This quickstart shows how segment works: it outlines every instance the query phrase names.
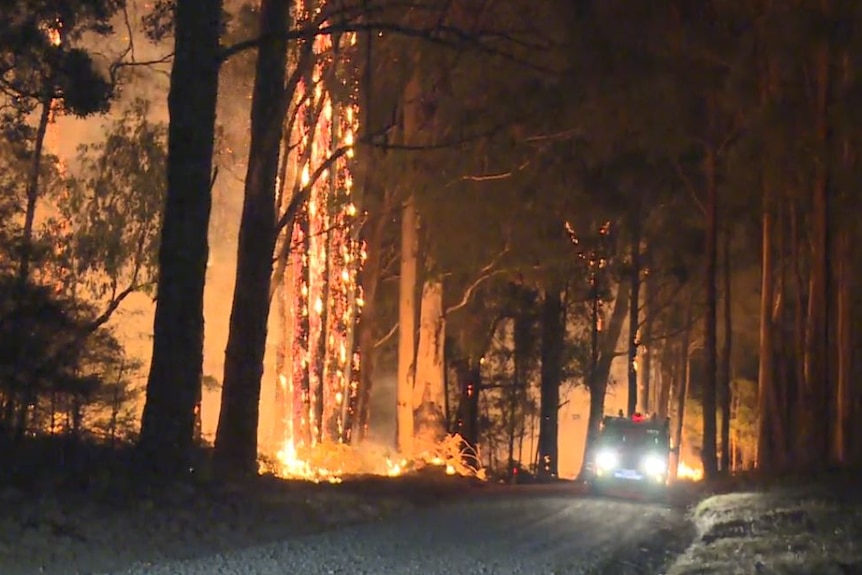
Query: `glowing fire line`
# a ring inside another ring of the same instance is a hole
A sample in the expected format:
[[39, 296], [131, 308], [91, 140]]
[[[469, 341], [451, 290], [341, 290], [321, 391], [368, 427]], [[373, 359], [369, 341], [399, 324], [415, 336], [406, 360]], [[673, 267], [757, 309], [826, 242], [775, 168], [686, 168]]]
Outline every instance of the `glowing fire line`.
[[[357, 237], [358, 214], [351, 171], [352, 147], [358, 126], [357, 85], [351, 49], [356, 43], [355, 33], [337, 38], [337, 47], [330, 36], [319, 36], [313, 40], [313, 65], [298, 87], [294, 105], [298, 113], [290, 141], [300, 143], [293, 152], [292, 167], [300, 187], [311, 186], [308, 200], [291, 231], [293, 245], [298, 247], [291, 255], [281, 284], [286, 308], [286, 317], [282, 370], [277, 376], [279, 412], [285, 415], [278, 428], [283, 436], [276, 438], [280, 475], [332, 479], [340, 474], [339, 470], [310, 466], [311, 450], [326, 444], [343, 444], [349, 442], [358, 381], [359, 354], [353, 332], [363, 302], [356, 277], [364, 259], [364, 251]], [[311, 0], [297, 0], [294, 11], [299, 20], [319, 11], [322, 3]], [[328, 163], [332, 163], [313, 183], [310, 176]], [[347, 147], [347, 153], [332, 161], [338, 150]]]

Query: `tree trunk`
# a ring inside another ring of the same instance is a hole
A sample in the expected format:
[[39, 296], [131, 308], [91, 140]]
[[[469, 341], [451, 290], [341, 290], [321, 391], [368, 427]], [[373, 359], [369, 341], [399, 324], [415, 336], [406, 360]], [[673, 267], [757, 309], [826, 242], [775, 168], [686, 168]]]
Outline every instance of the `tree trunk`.
[[645, 413], [657, 413], [663, 419], [666, 415], [667, 409], [660, 406], [662, 393], [661, 376], [660, 372], [654, 380], [653, 375], [653, 355], [655, 347], [652, 341], [652, 329], [653, 319], [650, 315], [650, 305], [653, 295], [653, 282], [650, 276], [651, 266], [649, 259], [649, 246], [647, 246], [647, 262], [643, 282], [644, 293], [643, 334], [641, 349], [642, 363], [640, 371], [642, 394], [641, 406]]
[[731, 229], [729, 218], [724, 231], [724, 267], [722, 277], [724, 285], [723, 312], [723, 340], [721, 362], [721, 388], [720, 392], [721, 404], [721, 455], [720, 468], [722, 472], [726, 474], [730, 472], [731, 460], [731, 446], [730, 437], [732, 396], [731, 392], [732, 370], [732, 343], [733, 339], [732, 310], [732, 298]]
[[[668, 417], [669, 413], [670, 393], [671, 387], [677, 380], [682, 375], [678, 373], [678, 363], [673, 352], [673, 345], [664, 344], [662, 354], [662, 371], [659, 375], [658, 387], [656, 397], [657, 406], [656, 411], [659, 418], [663, 420]], [[664, 368], [666, 361], [669, 365], [668, 368]]]
[[634, 214], [631, 224], [631, 257], [630, 280], [629, 320], [628, 353], [627, 371], [628, 381], [627, 414], [630, 418], [636, 411], [638, 404], [638, 368], [637, 364], [639, 343], [638, 338], [638, 329], [640, 322], [639, 308], [640, 304], [641, 262], [640, 248], [641, 238], [641, 216], [639, 211]]
[[[524, 427], [523, 417], [518, 420], [518, 406], [524, 407], [526, 396], [527, 377], [526, 368], [528, 364], [530, 352], [530, 322], [529, 311], [525, 308], [531, 304], [525, 296], [521, 304], [522, 308], [514, 318], [513, 339], [513, 379], [510, 397], [508, 420], [509, 448], [509, 464], [508, 469], [509, 479], [513, 479], [516, 465], [521, 459], [519, 454], [516, 463], [515, 450], [515, 443], [516, 433], [520, 430], [521, 450], [523, 445]], [[565, 324], [563, 319], [561, 325]]]
[[[829, 175], [826, 161], [819, 161], [815, 163], [811, 219], [812, 225], [812, 242], [808, 304], [805, 335], [805, 354], [803, 394], [799, 402], [799, 427], [797, 439], [797, 460], [802, 467], [825, 466], [830, 453], [828, 436], [829, 414], [828, 402], [829, 394], [827, 329], [828, 299], [827, 289], [828, 279], [828, 199]], [[814, 117], [816, 147], [822, 153], [826, 153], [828, 146], [828, 115], [831, 51], [827, 40], [823, 39], [815, 54], [816, 91]]]
[[396, 401], [397, 439], [397, 448], [404, 457], [412, 457], [414, 448], [414, 424], [413, 399], [415, 374], [416, 338], [416, 307], [415, 296], [417, 277], [418, 237], [418, 226], [415, 201], [411, 196], [403, 205], [401, 228], [401, 245], [399, 291], [399, 324], [398, 333], [399, 339]]
[[366, 238], [366, 250], [367, 256], [361, 272], [364, 304], [358, 327], [358, 336], [361, 362], [360, 369], [359, 389], [357, 393], [356, 413], [353, 423], [353, 438], [360, 442], [365, 439], [368, 429], [371, 396], [377, 355], [377, 289], [379, 285], [382, 261], [381, 263], [382, 236], [386, 217], [382, 214], [378, 214], [373, 221], [370, 232]]
[[681, 338], [678, 368], [678, 381], [675, 400], [676, 406], [676, 419], [673, 427], [671, 440], [673, 445], [672, 460], [670, 464], [670, 477], [675, 480], [677, 476], [679, 465], [682, 459], [682, 443], [686, 403], [690, 379], [690, 368], [689, 353], [691, 330], [691, 324], [693, 303], [688, 301], [686, 311], [686, 328]]
[[29, 279], [29, 273], [32, 256], [33, 240], [33, 228], [38, 200], [40, 193], [39, 184], [44, 144], [51, 115], [51, 111], [54, 100], [50, 95], [46, 95], [40, 100], [41, 110], [35, 138], [34, 147], [27, 189], [25, 217], [22, 235], [20, 260], [19, 265], [19, 280], [22, 285]]
[[443, 313], [443, 284], [439, 279], [431, 278], [425, 280], [423, 287], [420, 308], [420, 319], [413, 402], [415, 428], [414, 439], [417, 452], [431, 452], [442, 440], [446, 435], [445, 404], [445, 372], [444, 351], [445, 323]]
[[834, 439], [833, 458], [836, 463], [843, 465], [848, 463], [849, 457], [848, 441], [852, 432], [852, 407], [853, 400], [851, 382], [853, 348], [852, 347], [852, 295], [851, 290], [852, 274], [850, 270], [850, 249], [849, 234], [845, 228], [840, 233], [837, 240], [836, 299], [837, 364], [835, 406], [836, 419], [834, 429]]
[[538, 475], [546, 480], [558, 477], [558, 424], [560, 397], [560, 387], [562, 376], [562, 360], [565, 330], [562, 320], [564, 311], [561, 290], [557, 287], [549, 287], [545, 292], [542, 311], [541, 367], [540, 376], [540, 422], [538, 451], [539, 463]]
[[479, 418], [479, 395], [481, 388], [481, 374], [478, 361], [472, 361], [468, 359], [460, 359], [453, 363], [459, 388], [458, 413], [454, 431], [459, 434], [469, 446], [475, 450], [478, 444], [479, 434], [478, 422]]
[[595, 366], [588, 379], [588, 386], [590, 394], [590, 412], [589, 410], [585, 455], [580, 473], [582, 477], [586, 469], [586, 465], [599, 431], [601, 421], [604, 415], [604, 402], [613, 359], [616, 355], [616, 350], [628, 310], [630, 291], [624, 284], [618, 284], [617, 295], [607, 328], [599, 339], [598, 351]]
[[[805, 314], [807, 291], [803, 270], [802, 253], [803, 235], [799, 228], [801, 218], [798, 206], [795, 199], [790, 199], [791, 264], [793, 267], [795, 283], [793, 351], [793, 356], [791, 360], [794, 370], [794, 393], [788, 403], [788, 422], [797, 419], [805, 393], [806, 330], [805, 326], [806, 318]], [[808, 450], [805, 446], [798, 446], [797, 438], [800, 432], [799, 424], [792, 429], [787, 428], [787, 448], [791, 453], [790, 457], [794, 459], [798, 449]]]
[[292, 412], [289, 408], [288, 402], [292, 397], [290, 386], [290, 380], [292, 376], [289, 357], [292, 361], [292, 336], [291, 324], [289, 320], [287, 295], [290, 291], [285, 289], [286, 285], [282, 277], [276, 292], [276, 312], [278, 321], [279, 339], [275, 363], [276, 380], [274, 394], [274, 416], [271, 441], [271, 446], [276, 452], [281, 448], [284, 441], [289, 438], [288, 432], [290, 428], [289, 421]]
[[284, 89], [287, 59], [287, 42], [283, 37], [289, 25], [290, 0], [263, 0], [260, 7], [259, 22], [265, 39], [259, 46], [251, 114], [251, 139], [238, 246], [237, 269], [226, 354], [220, 413], [216, 435], [214, 459], [218, 472], [250, 476], [257, 473], [257, 445], [260, 395], [270, 304], [269, 294], [276, 237], [276, 183], [283, 122], [280, 103]]
[[159, 280], [154, 322], [153, 354], [148, 379], [139, 446], [142, 454], [160, 472], [170, 474], [186, 473], [189, 467], [194, 425], [194, 408], [202, 380], [203, 342], [204, 333], [203, 296], [208, 256], [208, 226], [211, 207], [212, 163], [218, 83], [222, 0], [178, 0], [175, 9], [175, 46], [168, 101], [170, 119], [169, 130], [166, 203], [163, 217], [159, 255]]
[[[717, 475], [716, 416], [717, 362], [717, 244], [718, 237], [716, 162], [714, 147], [708, 145], [704, 162], [704, 172], [706, 188], [706, 234], [705, 257], [705, 284], [706, 306], [704, 330], [704, 350], [706, 358], [706, 371], [702, 389], [703, 425], [702, 460], [705, 479], [711, 479]], [[710, 102], [710, 114], [714, 113], [713, 109], [714, 103]]]
[[[851, 253], [851, 236], [846, 217], [840, 220], [840, 229], [835, 238], [834, 245], [836, 264], [834, 268], [836, 302], [835, 306], [836, 368], [836, 381], [834, 403], [833, 460], [840, 465], [847, 465], [850, 461], [850, 438], [852, 434], [852, 415], [853, 396], [851, 384], [852, 363], [852, 322], [853, 312], [851, 287], [853, 279]], [[842, 89], [846, 95], [852, 85], [852, 60], [848, 51], [843, 51], [840, 61]], [[852, 144], [846, 133], [842, 139], [841, 161], [845, 173], [852, 173], [853, 163]], [[841, 197], [845, 202], [849, 194], [845, 190]]]
[[758, 414], [757, 459], [758, 468], [771, 471], [776, 469], [783, 439], [779, 439], [774, 433], [780, 426], [779, 414], [775, 410], [774, 352], [773, 347], [774, 325], [772, 321], [772, 307], [774, 296], [772, 236], [773, 232], [772, 195], [771, 186], [766, 173], [761, 173], [762, 196], [761, 285], [759, 343], [758, 396], [757, 410]]

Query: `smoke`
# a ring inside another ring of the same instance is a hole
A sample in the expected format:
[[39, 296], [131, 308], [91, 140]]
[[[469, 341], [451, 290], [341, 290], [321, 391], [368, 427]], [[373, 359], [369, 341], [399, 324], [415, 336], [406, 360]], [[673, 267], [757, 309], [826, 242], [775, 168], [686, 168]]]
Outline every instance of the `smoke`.
[[[222, 72], [217, 125], [219, 133], [215, 161], [218, 171], [213, 192], [213, 204], [210, 231], [210, 257], [204, 301], [205, 328], [204, 373], [221, 382], [234, 283], [238, 229], [241, 210], [249, 132], [249, 110], [253, 69], [253, 51], [227, 63]], [[48, 150], [73, 170], [79, 145], [103, 141], [107, 127], [135, 98], [149, 101], [149, 121], [167, 123], [169, 119], [167, 100], [170, 82], [170, 61], [165, 59], [173, 50], [172, 38], [155, 44], [144, 35], [142, 20], [147, 11], [146, 0], [128, 0], [127, 13], [118, 15], [114, 23], [115, 35], [85, 38], [84, 46], [106, 70], [121, 58], [130, 65], [122, 67], [122, 81], [110, 112], [106, 115], [82, 119], [70, 116], [59, 117], [49, 128]], [[145, 386], [152, 349], [154, 302], [144, 294], [135, 294], [127, 299], [113, 317], [109, 325], [116, 332], [128, 355], [142, 363], [141, 369], [134, 379], [139, 386]], [[212, 439], [217, 422], [220, 393], [218, 389], [204, 391], [202, 411], [204, 437]], [[226, 9], [234, 16], [250, 3], [240, 0], [227, 0]], [[272, 397], [273, 383], [266, 380], [262, 398]], [[233, 18], [235, 26], [248, 22]], [[262, 420], [269, 414], [263, 409]], [[264, 408], [272, 402], [262, 401]]]
[[369, 427], [366, 442], [377, 444], [391, 448], [395, 446], [396, 428], [396, 392], [397, 380], [396, 373], [392, 371], [388, 372], [379, 369], [376, 370], [370, 407]]

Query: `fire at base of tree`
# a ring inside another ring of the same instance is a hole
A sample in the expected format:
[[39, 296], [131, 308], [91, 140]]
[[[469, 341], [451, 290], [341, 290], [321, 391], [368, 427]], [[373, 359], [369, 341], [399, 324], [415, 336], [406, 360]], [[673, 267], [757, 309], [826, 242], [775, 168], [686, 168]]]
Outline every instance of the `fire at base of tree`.
[[291, 442], [285, 442], [274, 458], [260, 458], [260, 471], [289, 479], [302, 479], [317, 482], [339, 483], [346, 478], [372, 475], [396, 477], [428, 469], [438, 469], [447, 475], [453, 476], [472, 477], [484, 482], [487, 478], [478, 453], [467, 444], [459, 434], [449, 436], [433, 449], [409, 460], [392, 455], [391, 450], [366, 444], [352, 445], [341, 443], [321, 443], [309, 448], [295, 448]]

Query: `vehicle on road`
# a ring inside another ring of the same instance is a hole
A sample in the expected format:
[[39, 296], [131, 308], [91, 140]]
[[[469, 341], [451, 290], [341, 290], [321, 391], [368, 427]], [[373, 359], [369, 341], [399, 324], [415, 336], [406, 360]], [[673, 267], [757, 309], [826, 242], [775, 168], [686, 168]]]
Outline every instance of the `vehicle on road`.
[[656, 416], [646, 417], [636, 412], [630, 419], [621, 413], [617, 416], [607, 416], [603, 418], [598, 437], [592, 450], [587, 468], [587, 481], [593, 493], [603, 494], [611, 490], [630, 491], [659, 496], [663, 495], [668, 483], [671, 448], [669, 419], [661, 419]]

